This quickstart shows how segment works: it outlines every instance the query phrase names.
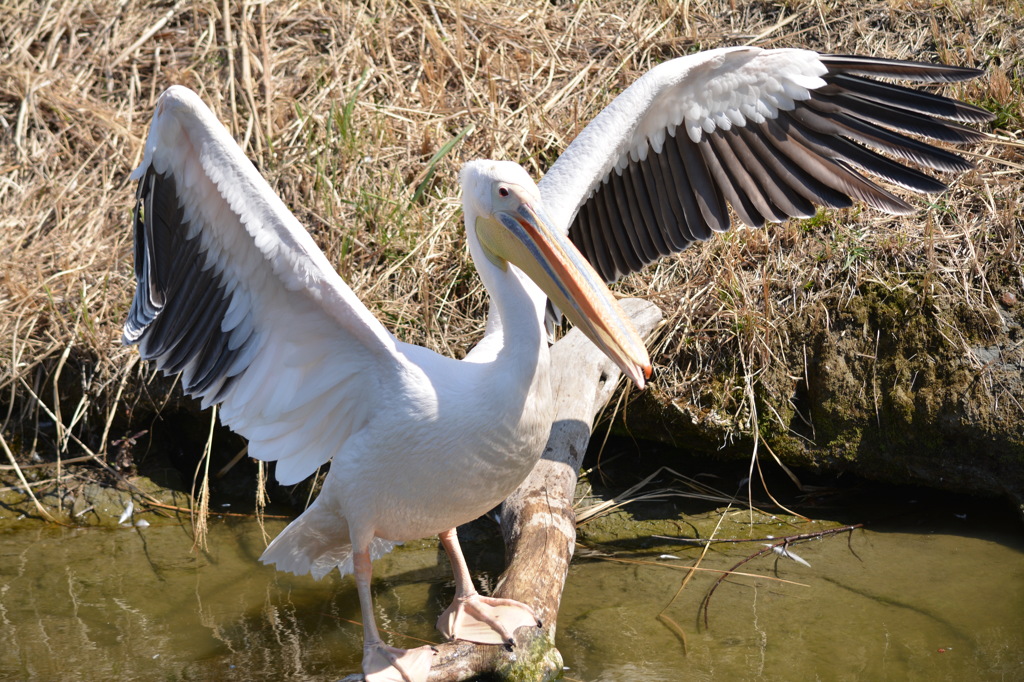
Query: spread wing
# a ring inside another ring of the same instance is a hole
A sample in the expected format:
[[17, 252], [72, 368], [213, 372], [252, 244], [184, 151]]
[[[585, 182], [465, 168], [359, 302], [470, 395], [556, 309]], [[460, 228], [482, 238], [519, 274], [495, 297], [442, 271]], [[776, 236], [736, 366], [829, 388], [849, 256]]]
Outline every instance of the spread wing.
[[134, 222], [136, 291], [123, 333], [124, 343], [138, 344], [141, 355], [167, 374], [180, 373], [185, 392], [202, 399], [204, 407], [219, 402], [222, 421], [250, 440], [250, 455], [265, 460], [278, 460], [276, 476], [283, 483], [296, 483], [329, 459], [386, 398], [387, 375], [396, 365], [396, 340], [362, 304], [201, 99], [187, 88], [175, 86], [160, 95], [146, 144], [143, 162], [131, 177], [139, 180]]
[[938, 95], [874, 80], [879, 77], [924, 82], [948, 82], [975, 78], [981, 70], [874, 58], [822, 55], [804, 50], [739, 47], [708, 51], [666, 62], [652, 69], [621, 94], [584, 129], [539, 183], [548, 214], [570, 237], [607, 281], [615, 280], [655, 260], [730, 227], [727, 205], [749, 226], [814, 215], [817, 206], [846, 207], [856, 200], [889, 213], [907, 214], [913, 207], [869, 178], [873, 176], [913, 192], [930, 193], [945, 190], [946, 184], [902, 162], [937, 171], [962, 172], [974, 167], [969, 161], [919, 138], [957, 144], [977, 142], [985, 135], [961, 124], [986, 122], [994, 117], [985, 110]]

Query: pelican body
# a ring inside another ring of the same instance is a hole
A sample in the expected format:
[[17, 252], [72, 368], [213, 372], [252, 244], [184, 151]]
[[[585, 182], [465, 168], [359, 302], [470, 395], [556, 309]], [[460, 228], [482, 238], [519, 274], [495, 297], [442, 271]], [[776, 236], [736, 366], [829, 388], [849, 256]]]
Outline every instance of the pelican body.
[[644, 345], [604, 284], [730, 227], [729, 209], [747, 226], [813, 214], [817, 206], [847, 207], [854, 198], [889, 213], [908, 213], [913, 207], [866, 177], [873, 174], [912, 192], [939, 192], [946, 185], [902, 162], [949, 173], [969, 170], [971, 163], [920, 138], [956, 143], [976, 142], [984, 136], [963, 124], [990, 120], [988, 112], [941, 96], [877, 81], [875, 76], [941, 83], [975, 77], [978, 70], [900, 61], [741, 47], [702, 52], [658, 65], [621, 94], [583, 130], [537, 185], [517, 163], [490, 161], [468, 162], [461, 172], [465, 226], [472, 258], [492, 300], [486, 334], [461, 362], [398, 340], [365, 308], [197, 94], [173, 85], [158, 100], [141, 163], [131, 176], [139, 181], [134, 226], [137, 288], [123, 336], [168, 375], [180, 373], [184, 391], [220, 408], [221, 421], [248, 439], [251, 456], [276, 463], [275, 475], [282, 484], [296, 483], [331, 462], [321, 493], [267, 548], [261, 559], [283, 570], [320, 577], [335, 568], [355, 574], [364, 621], [364, 672], [368, 681], [423, 682], [430, 671], [429, 647], [403, 651], [383, 644], [374, 621], [370, 591], [371, 561], [402, 541], [438, 534], [457, 578], [455, 600], [438, 621], [443, 635], [485, 643], [509, 643], [514, 628], [536, 624], [534, 613], [519, 603], [477, 595], [453, 530], [496, 506], [524, 479], [542, 453], [554, 417], [544, 310], [549, 299], [641, 388], [652, 369]]

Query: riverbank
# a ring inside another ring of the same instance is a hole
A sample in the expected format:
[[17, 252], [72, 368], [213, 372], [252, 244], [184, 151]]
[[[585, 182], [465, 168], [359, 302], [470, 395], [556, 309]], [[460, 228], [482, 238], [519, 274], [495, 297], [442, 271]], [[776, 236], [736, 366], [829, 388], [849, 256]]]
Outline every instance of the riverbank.
[[[479, 157], [512, 158], [539, 177], [583, 124], [648, 67], [692, 50], [747, 42], [983, 67], [986, 77], [942, 90], [998, 114], [992, 129], [1009, 139], [1020, 134], [1022, 9], [1012, 5], [958, 7], [948, 3], [726, 3], [477, 4], [238, 5], [225, 17], [219, 4], [181, 3], [169, 7], [105, 2], [55, 7], [16, 2], [1, 19], [10, 59], [0, 60], [0, 119], [9, 143], [0, 145], [0, 255], [0, 414], [8, 467], [87, 457], [119, 472], [133, 472], [160, 442], [194, 469], [211, 434], [210, 420], [171, 380], [155, 377], [118, 338], [134, 287], [130, 219], [134, 190], [127, 174], [137, 165], [156, 95], [171, 82], [192, 86], [208, 101], [363, 301], [401, 338], [460, 358], [481, 334], [487, 302], [463, 246], [456, 178], [462, 161]], [[706, 453], [780, 461], [812, 470], [1020, 498], [1024, 489], [1024, 411], [1021, 387], [1024, 305], [1021, 155], [1016, 145], [991, 143], [971, 152], [979, 170], [947, 179], [953, 187], [899, 220], [859, 208], [822, 212], [810, 219], [722, 235], [619, 284], [618, 291], [655, 300], [667, 317], [654, 345], [656, 380], [638, 402], [621, 401], [617, 429]], [[213, 442], [230, 457], [244, 446], [232, 435], [215, 429]]]

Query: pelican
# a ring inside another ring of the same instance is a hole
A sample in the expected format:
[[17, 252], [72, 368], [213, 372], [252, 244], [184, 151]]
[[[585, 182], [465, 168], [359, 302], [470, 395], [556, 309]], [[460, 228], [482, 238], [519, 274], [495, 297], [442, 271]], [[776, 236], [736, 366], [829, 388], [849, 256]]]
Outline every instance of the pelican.
[[492, 301], [484, 337], [460, 362], [396, 339], [361, 303], [197, 94], [175, 85], [159, 96], [140, 166], [134, 223], [136, 290], [122, 338], [168, 375], [180, 373], [183, 389], [207, 406], [219, 404], [221, 421], [248, 439], [251, 456], [276, 463], [276, 477], [283, 485], [296, 483], [331, 461], [322, 490], [311, 506], [270, 543], [261, 560], [297, 574], [354, 573], [364, 622], [363, 671], [369, 681], [423, 682], [430, 670], [430, 647], [402, 650], [385, 645], [376, 628], [371, 599], [371, 562], [402, 541], [438, 534], [456, 575], [456, 598], [437, 623], [445, 637], [508, 644], [516, 627], [537, 625], [529, 607], [477, 594], [453, 530], [497, 505], [521, 482], [539, 458], [553, 420], [545, 313], [548, 298], [641, 388], [652, 371], [644, 345], [604, 284], [730, 227], [729, 208], [750, 227], [814, 214], [817, 206], [844, 207], [857, 200], [891, 214], [908, 214], [913, 206], [868, 178], [869, 174], [916, 193], [945, 190], [945, 184], [903, 162], [938, 171], [965, 172], [971, 163], [920, 138], [952, 143], [977, 142], [983, 134], [961, 124], [987, 122], [991, 114], [956, 100], [875, 80], [881, 78], [940, 83], [974, 78], [979, 70], [873, 58], [823, 55], [804, 50], [737, 47], [709, 51], [665, 62], [642, 76], [587, 125], [538, 184], [515, 162], [472, 161], [461, 170], [465, 230], [472, 258]]

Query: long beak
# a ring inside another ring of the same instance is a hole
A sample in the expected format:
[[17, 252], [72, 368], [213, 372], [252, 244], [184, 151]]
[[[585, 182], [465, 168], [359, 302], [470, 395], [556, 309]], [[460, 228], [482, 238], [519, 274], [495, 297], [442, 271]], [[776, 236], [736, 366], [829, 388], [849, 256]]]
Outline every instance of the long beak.
[[548, 222], [528, 203], [523, 202], [514, 212], [499, 211], [494, 216], [504, 229], [487, 220], [478, 221], [477, 233], [486, 249], [516, 265], [544, 291], [555, 305], [642, 390], [652, 371], [646, 347], [630, 320], [596, 271], [571, 242], [549, 226]]

